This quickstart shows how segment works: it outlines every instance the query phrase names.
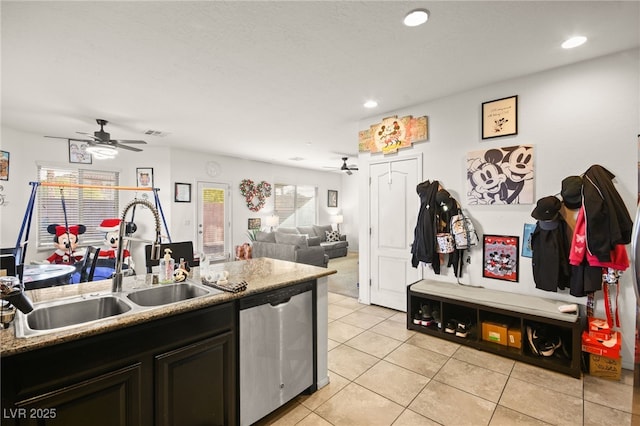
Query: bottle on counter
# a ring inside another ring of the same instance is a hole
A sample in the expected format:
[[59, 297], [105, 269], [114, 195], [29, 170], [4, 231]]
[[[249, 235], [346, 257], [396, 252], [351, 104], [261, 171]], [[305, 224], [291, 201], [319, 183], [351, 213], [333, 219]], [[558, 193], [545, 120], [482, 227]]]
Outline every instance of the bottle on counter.
[[169, 283], [173, 282], [174, 273], [175, 261], [171, 256], [172, 250], [166, 247], [164, 257], [160, 260], [159, 264], [160, 274], [160, 283]]

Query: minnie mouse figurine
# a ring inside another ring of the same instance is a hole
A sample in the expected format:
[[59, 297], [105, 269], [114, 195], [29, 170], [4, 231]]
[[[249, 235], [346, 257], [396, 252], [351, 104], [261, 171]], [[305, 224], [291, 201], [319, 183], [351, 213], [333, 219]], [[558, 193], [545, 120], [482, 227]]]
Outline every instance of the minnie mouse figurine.
[[85, 249], [76, 250], [78, 245], [79, 240], [78, 235], [85, 233], [86, 229], [85, 225], [72, 225], [67, 228], [64, 226], [56, 224], [50, 224], [47, 229], [48, 232], [55, 235], [54, 242], [56, 249], [53, 254], [46, 259], [46, 263], [59, 264], [73, 264], [83, 259], [85, 253]]

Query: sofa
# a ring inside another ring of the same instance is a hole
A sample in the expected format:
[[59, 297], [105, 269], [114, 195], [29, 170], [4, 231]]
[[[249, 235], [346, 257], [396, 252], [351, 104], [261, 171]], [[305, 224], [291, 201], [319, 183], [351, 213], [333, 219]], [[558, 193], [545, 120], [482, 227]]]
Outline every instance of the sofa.
[[326, 268], [328, 264], [329, 258], [324, 248], [320, 246], [320, 242], [319, 238], [309, 238], [303, 235], [279, 232], [264, 232], [260, 231], [256, 233], [255, 239], [252, 244], [252, 258], [265, 257], [307, 264]]
[[336, 231], [333, 230], [331, 225], [313, 225], [311, 226], [301, 226], [294, 228], [289, 228], [283, 227], [277, 228], [277, 232], [301, 235], [306, 235], [310, 241], [317, 239], [319, 239], [321, 248], [322, 247], [330, 259], [347, 255], [348, 243], [346, 240], [346, 235], [341, 235]]

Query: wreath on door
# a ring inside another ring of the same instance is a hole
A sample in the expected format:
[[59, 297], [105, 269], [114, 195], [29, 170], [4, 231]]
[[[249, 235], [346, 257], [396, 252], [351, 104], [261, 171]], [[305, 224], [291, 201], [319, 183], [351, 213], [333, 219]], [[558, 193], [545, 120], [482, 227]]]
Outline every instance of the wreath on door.
[[271, 186], [267, 181], [262, 181], [257, 185], [250, 179], [243, 179], [240, 184], [240, 189], [241, 193], [245, 198], [246, 204], [250, 211], [256, 212], [263, 208], [266, 202], [266, 199], [271, 196]]

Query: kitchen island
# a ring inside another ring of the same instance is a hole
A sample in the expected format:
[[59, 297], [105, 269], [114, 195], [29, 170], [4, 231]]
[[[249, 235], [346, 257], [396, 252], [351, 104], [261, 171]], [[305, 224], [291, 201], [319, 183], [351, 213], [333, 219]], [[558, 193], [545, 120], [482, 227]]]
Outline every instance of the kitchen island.
[[[328, 383], [327, 366], [327, 276], [336, 271], [302, 264], [264, 258], [259, 258], [216, 265], [229, 271], [229, 281], [247, 281], [247, 289], [239, 293], [217, 292], [154, 308], [128, 312], [91, 323], [26, 338], [16, 338], [15, 324], [0, 332], [2, 371], [2, 424], [105, 424], [159, 425], [164, 424], [243, 424], [240, 408], [240, 360], [243, 354], [240, 339], [242, 305], [248, 300], [271, 295], [284, 290], [298, 293], [307, 289], [313, 304], [307, 309], [298, 310], [313, 316], [313, 382], [305, 391], [312, 392]], [[110, 292], [111, 280], [29, 291], [28, 295], [36, 305], [49, 300], [74, 297], [91, 298]], [[123, 291], [128, 292], [163, 286], [151, 284], [149, 275], [125, 278]], [[275, 307], [287, 305], [278, 301]]]

